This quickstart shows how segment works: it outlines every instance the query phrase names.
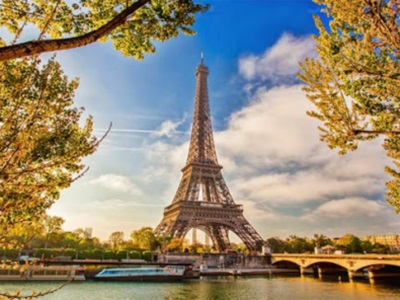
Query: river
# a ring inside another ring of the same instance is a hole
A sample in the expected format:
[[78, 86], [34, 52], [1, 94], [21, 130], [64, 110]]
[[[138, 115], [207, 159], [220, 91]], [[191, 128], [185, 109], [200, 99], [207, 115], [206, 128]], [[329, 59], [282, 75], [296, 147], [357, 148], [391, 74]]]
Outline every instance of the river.
[[[381, 282], [377, 281], [373, 284], [366, 281], [339, 282], [333, 278], [318, 279], [311, 277], [281, 276], [277, 277], [236, 277], [210, 277], [192, 281], [176, 283], [151, 283], [129, 282], [117, 283], [88, 281], [71, 283], [53, 294], [48, 295], [39, 299], [76, 300], [98, 300], [107, 299], [126, 300], [130, 299], [151, 300], [190, 300], [194, 299], [209, 300], [240, 300], [255, 300], [259, 299], [272, 300], [301, 299], [314, 300], [346, 300], [361, 299], [365, 300], [382, 299], [400, 299], [400, 278], [390, 283], [386, 281]], [[57, 287], [58, 283], [42, 282], [6, 283], [2, 282], [0, 286], [1, 292], [19, 290], [24, 294], [33, 290], [42, 291]]]

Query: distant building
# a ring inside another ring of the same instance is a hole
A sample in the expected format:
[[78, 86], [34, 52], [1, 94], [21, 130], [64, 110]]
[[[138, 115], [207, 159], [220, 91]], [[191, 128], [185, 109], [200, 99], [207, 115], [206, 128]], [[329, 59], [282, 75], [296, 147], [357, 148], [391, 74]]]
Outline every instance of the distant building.
[[208, 247], [210, 246], [210, 238], [206, 233], [205, 238], [205, 246]]
[[368, 241], [372, 244], [374, 244], [378, 243], [382, 245], [389, 246], [391, 250], [398, 251], [400, 250], [400, 235], [393, 234], [389, 235], [376, 235], [366, 236], [363, 240]]
[[[320, 248], [315, 248], [315, 253], [317, 254], [334, 254], [336, 250], [337, 251], [336, 247], [335, 247], [331, 245], [327, 245]], [[321, 250], [317, 253], [317, 249], [319, 250]]]
[[195, 245], [197, 242], [197, 230], [198, 229], [194, 228], [192, 230], [192, 245]]
[[335, 250], [336, 252], [336, 247], [335, 247], [331, 245], [325, 245], [327, 246], [319, 247], [314, 247], [314, 254], [334, 254]]
[[85, 232], [84, 235], [85, 233], [85, 238], [92, 238], [93, 228], [89, 227], [86, 227], [84, 231]]

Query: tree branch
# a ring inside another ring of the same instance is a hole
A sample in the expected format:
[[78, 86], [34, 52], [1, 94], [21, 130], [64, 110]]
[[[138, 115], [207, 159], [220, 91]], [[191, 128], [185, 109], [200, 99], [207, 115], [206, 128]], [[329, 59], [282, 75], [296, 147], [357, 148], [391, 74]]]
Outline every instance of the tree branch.
[[[395, 82], [400, 83], [400, 78], [389, 76], [380, 71], [375, 70], [369, 67], [351, 59], [345, 55], [341, 54], [342, 57], [351, 64], [353, 68], [345, 69], [342, 71], [346, 74], [348, 74], [352, 73], [358, 75], [364, 75], [374, 77], [387, 79]], [[400, 77], [400, 74], [394, 74], [399, 77]]]
[[[14, 175], [14, 177], [17, 177], [23, 174], [35, 172], [40, 170], [44, 170], [48, 168], [51, 168], [57, 165], [60, 165], [66, 162], [66, 161], [70, 161], [79, 157], [79, 154], [76, 154], [60, 160], [55, 160], [50, 163], [50, 161], [49, 160], [41, 164], [40, 166], [28, 169], [24, 169], [17, 172], [11, 172], [7, 173], [8, 179], [12, 178], [11, 175]], [[112, 126], [112, 122], [111, 122], [107, 130], [103, 135], [93, 146], [94, 148], [98, 147], [103, 140], [104, 140], [111, 130]], [[86, 169], [84, 172], [80, 174], [77, 178], [72, 179], [70, 182], [71, 183], [79, 178], [84, 175], [87, 171]]]
[[359, 134], [389, 134], [400, 135], [400, 131], [392, 131], [374, 130], [359, 130], [355, 129], [351, 131], [356, 135]]
[[51, 22], [58, 9], [59, 3], [60, 5], [61, 0], [59, 0], [55, 5], [55, 6], [50, 16], [46, 22], [38, 38], [38, 40], [42, 40], [42, 39], [45, 34], [45, 33], [50, 25]]
[[56, 288], [41, 292], [33, 292], [32, 294], [26, 295], [21, 295], [20, 292], [15, 292], [14, 294], [7, 292], [0, 292], [0, 296], [5, 298], [6, 299], [31, 299], [38, 298], [54, 293], [63, 288], [67, 285], [74, 281], [74, 277], [66, 282], [57, 287]]
[[31, 41], [14, 45], [7, 46], [0, 49], [0, 61], [18, 58], [52, 51], [63, 50], [81, 47], [95, 42], [102, 37], [108, 34], [123, 23], [129, 16], [143, 6], [150, 2], [150, 0], [138, 0], [117, 15], [111, 20], [104, 25], [97, 29], [81, 36], [61, 39], [47, 40]]

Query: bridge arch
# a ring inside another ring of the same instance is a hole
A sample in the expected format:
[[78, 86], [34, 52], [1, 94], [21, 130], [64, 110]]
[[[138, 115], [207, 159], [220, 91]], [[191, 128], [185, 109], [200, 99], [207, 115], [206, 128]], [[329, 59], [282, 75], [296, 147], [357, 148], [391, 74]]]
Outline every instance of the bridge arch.
[[311, 262], [308, 264], [303, 265], [300, 267], [306, 268], [310, 268], [315, 265], [316, 266], [323, 264], [330, 265], [338, 266], [344, 268], [346, 270], [348, 270], [348, 266], [345, 265], [345, 263], [341, 263], [336, 261], [326, 260], [317, 260], [319, 261]]
[[320, 264], [332, 265], [344, 268], [344, 269], [348, 270], [348, 266], [345, 265], [345, 263], [339, 263], [335, 261], [327, 260], [322, 260], [312, 261], [308, 263], [304, 263], [307, 261], [305, 260], [300, 260], [295, 258], [291, 259], [289, 258], [286, 258], [282, 259], [277, 259], [272, 262], [272, 265], [277, 265], [281, 263], [289, 262], [294, 264], [300, 268], [310, 268], [314, 266], [315, 265], [316, 267]]
[[367, 263], [363, 265], [359, 265], [358, 264], [357, 269], [353, 270], [355, 271], [359, 271], [366, 268], [371, 267], [383, 266], [388, 267], [396, 267], [400, 269], [400, 262], [381, 261], [383, 262], [381, 263]]
[[284, 258], [286, 259], [277, 259], [273, 260], [271, 264], [274, 265], [276, 265], [280, 263], [284, 263], [289, 262], [294, 264], [298, 266], [298, 267], [302, 267], [301, 266], [297, 260], [295, 259], [288, 259]]
[[276, 260], [270, 263], [273, 264], [271, 265], [277, 266], [281, 268], [285, 268], [292, 269], [298, 268], [300, 271], [300, 267], [302, 267], [296, 262], [292, 260], [288, 259], [283, 259], [279, 260]]

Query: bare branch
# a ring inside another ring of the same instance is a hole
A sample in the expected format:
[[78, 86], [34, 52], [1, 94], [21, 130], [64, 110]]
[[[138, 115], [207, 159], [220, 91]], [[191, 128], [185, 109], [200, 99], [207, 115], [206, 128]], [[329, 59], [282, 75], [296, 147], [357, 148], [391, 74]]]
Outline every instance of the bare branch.
[[110, 124], [108, 128], [101, 138], [98, 141], [95, 145], [96, 146], [98, 146], [105, 138], [109, 133], [111, 130], [113, 124], [111, 121]]
[[33, 292], [32, 294], [28, 295], [22, 295], [18, 292], [14, 294], [8, 292], [2, 293], [0, 291], [0, 296], [5, 298], [8, 299], [30, 299], [42, 297], [56, 292], [57, 291], [63, 288], [70, 283], [75, 280], [73, 279], [70, 280], [62, 284], [56, 288], [46, 291], [37, 293]]

